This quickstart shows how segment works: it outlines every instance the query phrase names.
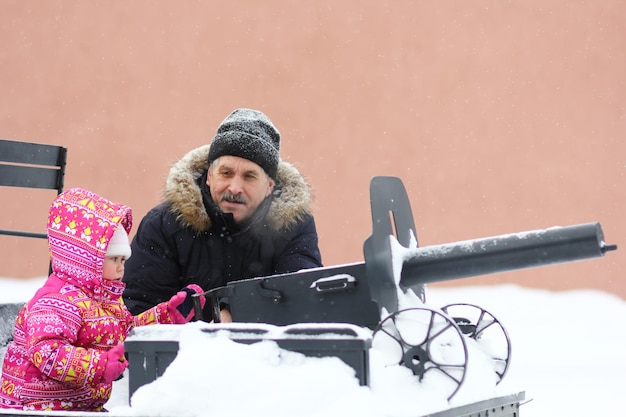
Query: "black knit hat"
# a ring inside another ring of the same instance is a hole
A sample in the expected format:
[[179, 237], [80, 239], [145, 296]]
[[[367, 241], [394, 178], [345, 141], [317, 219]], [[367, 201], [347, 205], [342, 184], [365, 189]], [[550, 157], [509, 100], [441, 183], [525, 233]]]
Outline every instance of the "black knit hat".
[[242, 108], [234, 111], [221, 123], [214, 138], [211, 143], [208, 158], [209, 165], [216, 159], [223, 155], [237, 156], [254, 162], [263, 168], [270, 177], [275, 178], [279, 161], [280, 133], [265, 114], [256, 110]]

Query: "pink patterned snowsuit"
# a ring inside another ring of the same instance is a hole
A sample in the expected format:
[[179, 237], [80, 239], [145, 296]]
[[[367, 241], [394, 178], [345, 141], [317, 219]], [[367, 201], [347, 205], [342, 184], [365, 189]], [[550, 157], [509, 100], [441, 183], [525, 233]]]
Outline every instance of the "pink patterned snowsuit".
[[51, 206], [48, 221], [48, 236], [53, 272], [44, 285], [17, 315], [13, 341], [8, 347], [3, 364], [0, 391], [0, 408], [31, 410], [76, 410], [101, 411], [111, 395], [112, 383], [103, 382], [103, 373], [108, 360], [106, 352], [124, 340], [134, 326], [162, 323], [178, 323], [186, 321], [181, 316], [169, 311], [166, 301], [137, 316], [132, 316], [124, 305], [121, 296], [125, 283], [102, 279], [102, 270], [107, 246], [116, 228], [122, 225], [128, 233], [132, 225], [131, 209], [124, 205], [112, 202], [86, 190], [72, 189], [60, 195]]

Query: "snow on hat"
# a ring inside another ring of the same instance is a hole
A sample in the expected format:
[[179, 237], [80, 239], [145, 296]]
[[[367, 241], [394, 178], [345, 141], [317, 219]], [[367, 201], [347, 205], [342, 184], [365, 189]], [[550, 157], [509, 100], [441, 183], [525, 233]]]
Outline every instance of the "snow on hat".
[[240, 157], [251, 161], [261, 166], [270, 177], [275, 178], [279, 161], [280, 133], [265, 114], [256, 110], [241, 108], [232, 112], [218, 127], [216, 135], [211, 143], [208, 158], [209, 165], [215, 160], [221, 156], [227, 155]]
[[109, 242], [105, 256], [123, 256], [128, 259], [131, 255], [131, 248], [129, 244], [129, 237], [123, 226], [118, 226], [115, 231]]

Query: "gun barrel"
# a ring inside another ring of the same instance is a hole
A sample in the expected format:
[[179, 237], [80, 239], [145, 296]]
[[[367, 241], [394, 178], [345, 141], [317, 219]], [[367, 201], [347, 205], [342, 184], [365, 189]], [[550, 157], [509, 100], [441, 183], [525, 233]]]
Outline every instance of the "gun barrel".
[[424, 284], [480, 275], [523, 269], [599, 257], [603, 256], [605, 252], [616, 249], [616, 245], [606, 245], [604, 239], [600, 223], [589, 223], [579, 225], [551, 228], [446, 244], [416, 248], [405, 253], [401, 272], [400, 287], [407, 288]]

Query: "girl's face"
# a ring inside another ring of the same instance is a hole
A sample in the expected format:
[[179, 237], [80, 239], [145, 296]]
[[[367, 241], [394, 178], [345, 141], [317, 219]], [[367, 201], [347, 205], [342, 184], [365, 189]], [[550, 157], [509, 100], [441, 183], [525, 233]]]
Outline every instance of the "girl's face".
[[103, 278], [107, 280], [112, 280], [119, 281], [123, 278], [124, 272], [124, 265], [126, 260], [126, 256], [106, 256], [104, 260], [103, 269]]

